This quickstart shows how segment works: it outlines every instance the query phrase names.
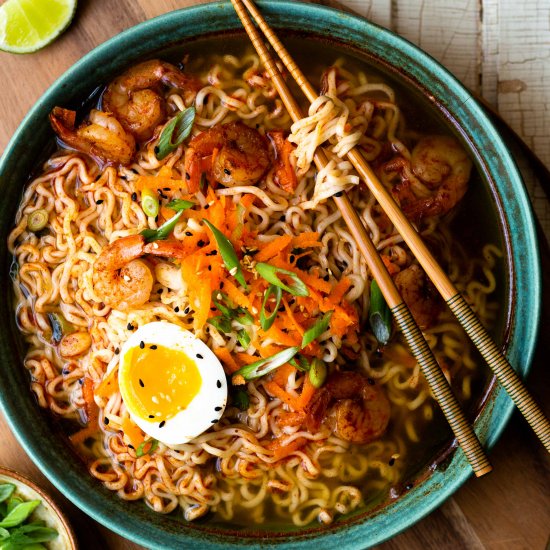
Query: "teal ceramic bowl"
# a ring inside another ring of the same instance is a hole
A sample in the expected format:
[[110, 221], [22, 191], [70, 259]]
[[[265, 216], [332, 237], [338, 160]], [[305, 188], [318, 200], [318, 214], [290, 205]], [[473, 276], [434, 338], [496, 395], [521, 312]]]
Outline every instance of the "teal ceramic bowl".
[[[62, 492], [90, 516], [121, 535], [150, 548], [264, 548], [275, 544], [290, 548], [364, 548], [389, 538], [435, 509], [472, 474], [462, 451], [452, 447], [438, 467], [421, 469], [410, 490], [397, 499], [374, 511], [357, 513], [330, 526], [283, 532], [216, 528], [207, 523], [186, 524], [180, 518], [157, 515], [141, 504], [122, 501], [92, 478], [72, 451], [55, 420], [39, 408], [29, 390], [28, 376], [22, 367], [23, 345], [14, 321], [8, 278], [11, 260], [6, 250], [6, 242], [25, 183], [53, 137], [46, 117], [53, 106], [78, 106], [95, 88], [123, 70], [127, 65], [200, 36], [238, 31], [241, 27], [229, 2], [219, 2], [174, 12], [129, 29], [92, 51], [62, 76], [33, 107], [15, 134], [0, 163], [1, 213], [1, 271], [5, 286], [0, 315], [1, 362], [0, 399], [3, 411], [19, 441], [38, 466]], [[499, 136], [474, 99], [451, 75], [431, 58], [403, 39], [360, 18], [315, 5], [279, 1], [260, 3], [269, 23], [283, 35], [294, 30], [302, 41], [314, 40], [310, 33], [335, 41], [381, 67], [393, 78], [423, 98], [424, 103], [461, 138], [475, 160], [485, 198], [483, 207], [489, 209], [506, 256], [500, 325], [495, 336], [505, 346], [508, 358], [522, 375], [526, 374], [534, 352], [540, 309], [540, 271], [533, 217], [525, 190], [513, 160]], [[513, 407], [507, 395], [497, 386], [489, 384], [487, 395], [477, 410], [476, 428], [486, 448], [493, 445], [505, 426]]]

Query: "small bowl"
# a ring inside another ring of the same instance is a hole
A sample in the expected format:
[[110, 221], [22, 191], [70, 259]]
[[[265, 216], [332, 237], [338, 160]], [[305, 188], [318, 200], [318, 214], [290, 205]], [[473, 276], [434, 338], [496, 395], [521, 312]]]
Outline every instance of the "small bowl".
[[11, 483], [15, 485], [14, 495], [21, 497], [24, 501], [35, 500], [40, 500], [41, 504], [32, 514], [33, 519], [44, 521], [47, 526], [56, 529], [58, 533], [58, 537], [49, 543], [47, 547], [50, 550], [77, 550], [78, 548], [76, 537], [64, 513], [48, 494], [32, 481], [19, 473], [8, 468], [0, 467], [0, 483]]

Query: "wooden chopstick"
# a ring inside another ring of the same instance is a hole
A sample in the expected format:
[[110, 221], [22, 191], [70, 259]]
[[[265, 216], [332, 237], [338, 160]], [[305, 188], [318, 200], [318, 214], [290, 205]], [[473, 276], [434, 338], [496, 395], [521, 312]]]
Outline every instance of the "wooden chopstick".
[[[460, 406], [427, 343], [397, 289], [356, 211], [351, 204], [346, 194], [333, 197], [377, 283], [424, 374], [435, 397], [475, 473], [479, 477], [491, 471], [492, 467], [472, 427], [468, 422]], [[275, 63], [240, 0], [232, 0], [233, 5], [278, 92], [293, 120], [300, 120], [303, 116], [300, 108], [285, 83]], [[324, 152], [320, 147], [315, 154], [315, 164], [321, 170], [328, 162]], [[250, 3], [246, 3], [250, 10]]]
[[[382, 208], [388, 216], [448, 305], [503, 387], [508, 393], [545, 447], [550, 453], [550, 423], [542, 410], [534, 400], [519, 377], [465, 300], [439, 265], [418, 234], [391, 196], [378, 179], [358, 149], [354, 147], [347, 156]], [[249, 0], [242, 0], [273, 47], [310, 102], [314, 101], [318, 95], [253, 3]], [[234, 6], [240, 4], [240, 0], [232, 0]], [[249, 18], [250, 26], [257, 32]], [[258, 36], [257, 42], [262, 42]], [[239, 15], [244, 24], [243, 18]]]

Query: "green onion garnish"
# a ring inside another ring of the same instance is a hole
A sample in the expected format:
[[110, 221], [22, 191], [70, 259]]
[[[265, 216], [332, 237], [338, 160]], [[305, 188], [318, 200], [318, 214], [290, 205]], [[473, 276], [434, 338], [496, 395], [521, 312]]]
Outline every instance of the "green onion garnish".
[[213, 326], [219, 331], [225, 333], [225, 334], [231, 332], [232, 330], [231, 320], [225, 316], [221, 315], [207, 319], [207, 323], [211, 324]]
[[391, 312], [376, 281], [373, 279], [371, 283], [369, 318], [369, 322], [372, 330], [378, 342], [382, 345], [386, 345], [390, 340], [392, 328], [392, 317]]
[[244, 366], [233, 374], [233, 378], [240, 375], [247, 381], [261, 377], [269, 373], [288, 362], [298, 353], [300, 347], [294, 346], [295, 347], [288, 348], [272, 356], [261, 359], [253, 363]]
[[156, 156], [158, 160], [162, 160], [179, 146], [190, 134], [196, 114], [195, 108], [192, 106], [177, 114], [165, 127], [161, 134], [156, 152]]
[[299, 353], [289, 361], [290, 364], [299, 370], [303, 372], [305, 372], [309, 371], [310, 367], [311, 366], [306, 357]]
[[243, 389], [239, 388], [235, 388], [232, 392], [232, 403], [242, 411], [246, 411], [249, 408], [250, 402], [249, 394]]
[[139, 457], [149, 454], [150, 455], [157, 449], [158, 445], [158, 441], [155, 439], [150, 439], [142, 442], [136, 451], [136, 456]]
[[183, 212], [184, 211], [179, 211], [179, 212], [163, 224], [162, 226], [155, 230], [151, 229], [145, 229], [140, 232], [141, 235], [145, 237], [146, 242], [152, 242], [158, 240], [164, 240], [168, 237], [175, 227], [177, 223]]
[[48, 222], [49, 216], [47, 209], [38, 209], [28, 214], [27, 221], [27, 226], [30, 231], [35, 232], [39, 231], [45, 228]]
[[157, 194], [151, 189], [146, 188], [141, 191], [141, 203], [142, 209], [145, 214], [150, 217], [156, 217], [159, 212], [159, 202]]
[[328, 311], [311, 327], [304, 333], [301, 345], [303, 349], [305, 347], [320, 336], [327, 330], [333, 311]]
[[214, 291], [212, 294], [212, 301], [214, 305], [222, 314], [224, 316], [230, 319], [235, 318], [235, 313], [236, 309], [233, 304], [229, 297], [224, 293], [220, 291]]
[[244, 329], [240, 329], [237, 333], [237, 339], [242, 348], [246, 350], [249, 346], [251, 340], [250, 336], [246, 330]]
[[186, 210], [195, 206], [195, 203], [186, 200], [180, 199], [175, 199], [171, 201], [166, 205], [166, 206], [171, 209], [179, 212], [180, 211]]
[[232, 276], [247, 290], [247, 287], [238, 257], [230, 241], [223, 233], [207, 220], [203, 218], [203, 220], [212, 232], [215, 238], [222, 258], [227, 269]]
[[[278, 310], [282, 297], [282, 288], [272, 284], [265, 290], [264, 297], [260, 312], [260, 322], [261, 328], [265, 331], [269, 329], [273, 324], [277, 315]], [[268, 316], [266, 316], [266, 306], [269, 299], [272, 295], [275, 297], [275, 305], [272, 313]]]
[[308, 375], [313, 386], [318, 389], [323, 385], [326, 379], [327, 375], [327, 368], [325, 363], [318, 358], [314, 358], [312, 362], [309, 370]]
[[[270, 283], [296, 296], [308, 296], [309, 292], [305, 284], [295, 273], [281, 268], [279, 268], [267, 263], [258, 263], [254, 266], [259, 275]], [[294, 281], [292, 285], [289, 286], [283, 283], [279, 278], [280, 274], [286, 275]]]
[[18, 525], [25, 521], [34, 510], [41, 502], [40, 500], [33, 500], [24, 502], [20, 502], [20, 498], [13, 502], [12, 508], [0, 522], [0, 527], [5, 529], [13, 527]]
[[9, 498], [14, 491], [16, 487], [14, 484], [8, 483], [2, 483], [0, 486], [0, 502], [2, 502]]

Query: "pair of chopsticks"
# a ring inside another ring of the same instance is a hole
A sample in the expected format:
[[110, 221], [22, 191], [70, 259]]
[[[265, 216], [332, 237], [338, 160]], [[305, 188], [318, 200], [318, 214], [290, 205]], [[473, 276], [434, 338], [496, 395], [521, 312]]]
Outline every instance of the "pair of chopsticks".
[[[380, 182], [357, 148], [353, 148], [347, 156], [356, 170], [375, 197], [438, 290], [501, 384], [514, 401], [548, 451], [550, 451], [550, 423], [528, 392], [518, 376], [463, 298], [427, 248], [416, 231]], [[345, 193], [333, 197], [389, 307], [447, 420], [477, 477], [491, 472], [492, 468], [472, 427], [468, 422], [461, 408], [426, 341], [399, 293], [357, 213]], [[249, 12], [309, 101], [313, 102], [319, 96], [251, 0], [231, 0], [232, 4], [290, 115], [295, 122], [303, 117], [301, 109], [289, 90], [262, 38], [250, 17]], [[325, 152], [320, 147], [313, 158], [318, 169], [323, 168], [328, 162]]]

